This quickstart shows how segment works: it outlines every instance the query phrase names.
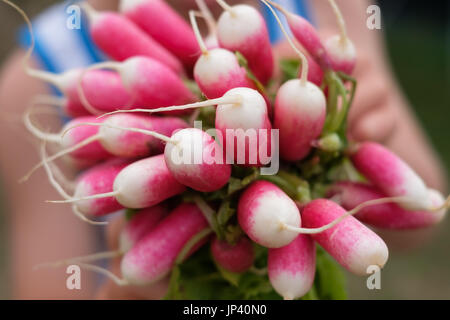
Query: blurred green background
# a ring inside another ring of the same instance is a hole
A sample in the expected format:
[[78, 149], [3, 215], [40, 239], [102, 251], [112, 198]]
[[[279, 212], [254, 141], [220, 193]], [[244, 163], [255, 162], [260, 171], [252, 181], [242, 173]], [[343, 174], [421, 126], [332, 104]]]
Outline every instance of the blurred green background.
[[[449, 127], [450, 109], [450, 1], [443, 0], [424, 1], [420, 0], [382, 0], [378, 2], [382, 10], [383, 24], [389, 55], [396, 75], [407, 96], [445, 164], [446, 168], [450, 168], [450, 132]], [[349, 297], [356, 299], [450, 299], [450, 219], [447, 218], [442, 224], [432, 230], [398, 233], [382, 233], [390, 249], [390, 259], [382, 274], [382, 289], [369, 291], [366, 286], [366, 279], [348, 275]], [[22, 24], [21, 17], [2, 7], [0, 9], [0, 20], [2, 24], [0, 31], [0, 63], [15, 46], [15, 29]], [[0, 298], [9, 298], [7, 264], [6, 214], [0, 191]], [[56, 0], [15, 0], [31, 17]], [[405, 247], [405, 242], [412, 243]]]

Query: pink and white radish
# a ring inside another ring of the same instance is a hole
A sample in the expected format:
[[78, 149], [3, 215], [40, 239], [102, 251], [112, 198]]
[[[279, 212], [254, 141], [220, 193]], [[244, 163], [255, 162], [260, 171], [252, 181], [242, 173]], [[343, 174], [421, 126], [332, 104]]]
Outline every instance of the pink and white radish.
[[263, 246], [270, 248], [279, 248], [287, 245], [293, 241], [297, 236], [297, 232], [283, 228], [283, 224], [300, 227], [301, 223], [300, 213], [294, 201], [289, 198], [282, 190], [272, 183], [264, 181], [256, 181], [247, 188], [240, 197], [237, 210], [239, 224], [245, 233], [255, 242]]
[[[92, 196], [101, 193], [107, 193], [113, 191], [113, 184], [114, 180], [121, 170], [130, 163], [120, 159], [113, 159], [105, 163], [96, 166], [83, 173], [76, 181], [74, 195], [70, 196], [55, 179], [53, 173], [46, 160], [45, 143], [42, 148], [41, 153], [45, 169], [50, 183], [55, 189], [67, 202], [71, 202], [74, 198], [81, 197]], [[72, 210], [76, 216], [88, 223], [100, 225], [105, 224], [104, 222], [95, 222], [89, 219], [85, 216], [102, 216], [119, 210], [123, 208], [113, 197], [98, 198], [78, 202], [72, 206]]]
[[[393, 203], [385, 203], [364, 208], [354, 216], [359, 220], [375, 227], [386, 229], [412, 229], [429, 227], [438, 223], [445, 217], [446, 209], [444, 208], [437, 212], [415, 211], [408, 211]], [[348, 182], [341, 182], [332, 186], [329, 191], [329, 195], [337, 198], [341, 206], [348, 210], [352, 210], [359, 205], [365, 202], [377, 199], [381, 199], [386, 196], [375, 187], [367, 184]], [[434, 207], [438, 208], [444, 205], [445, 199], [438, 191], [429, 188], [428, 193]]]
[[[169, 216], [162, 220], [153, 231], [137, 242], [135, 246], [125, 254], [122, 260], [121, 269], [125, 284], [142, 285], [154, 283], [168, 274], [172, 268], [178, 256], [187, 243], [196, 235], [208, 228], [208, 223], [196, 205], [184, 203], [179, 206], [169, 214]], [[189, 252], [190, 255], [204, 243], [204, 238], [203, 241], [198, 242]]]
[[[310, 235], [332, 256], [343, 266], [351, 272], [362, 276], [367, 275], [367, 268], [373, 264], [383, 268], [388, 258], [388, 248], [382, 239], [376, 234], [352, 216], [347, 216], [333, 227], [319, 233]], [[302, 211], [302, 222], [305, 227], [314, 229], [322, 227], [335, 221], [346, 214], [345, 210], [337, 204], [331, 201], [324, 199], [318, 199], [312, 201], [306, 205]]]
[[109, 259], [122, 256], [127, 252], [141, 239], [151, 232], [168, 213], [168, 209], [166, 205], [162, 204], [137, 211], [125, 225], [121, 231], [119, 236], [118, 247], [116, 250], [101, 252], [79, 257], [75, 257], [56, 262], [42, 264], [37, 267], [47, 266], [56, 267], [62, 265], [66, 265], [91, 262], [103, 259]]
[[332, 69], [336, 71], [341, 71], [350, 75], [355, 67], [357, 56], [355, 47], [353, 43], [348, 37], [344, 19], [335, 1], [333, 0], [328, 0], [337, 18], [338, 23], [340, 30], [340, 35], [336, 35], [330, 38], [325, 41], [325, 47], [327, 51], [330, 61]]
[[307, 20], [302, 17], [292, 13], [287, 10], [279, 4], [273, 1], [269, 0], [264, 0], [266, 1], [283, 13], [287, 20], [289, 27], [297, 41], [300, 43], [311, 56], [320, 66], [324, 70], [331, 69], [331, 64], [329, 56], [325, 47], [321, 40], [319, 35], [314, 27]]
[[248, 271], [252, 266], [254, 261], [255, 255], [252, 243], [245, 237], [241, 237], [236, 244], [230, 244], [215, 237], [211, 243], [211, 253], [214, 260], [220, 267], [230, 272], [236, 273], [240, 273]]
[[274, 59], [268, 33], [267, 27], [264, 19], [258, 10], [248, 5], [243, 5], [229, 6], [222, 0], [216, 0], [225, 9], [217, 22], [217, 36], [221, 47], [233, 52], [238, 51], [247, 59], [249, 67], [261, 83], [266, 84], [272, 76], [274, 65]]
[[[153, 108], [190, 103], [196, 100], [195, 96], [187, 87], [179, 76], [162, 63], [154, 59], [143, 56], [134, 56], [121, 62], [106, 62], [91, 66], [86, 70], [105, 68], [112, 69], [118, 72], [125, 86], [132, 98], [133, 106], [142, 106], [149, 109]], [[80, 88], [80, 94], [84, 94], [82, 88]]]
[[399, 205], [408, 210], [423, 210], [428, 211], [436, 209], [431, 201], [427, 187], [421, 178], [414, 172], [412, 168], [397, 156], [382, 145], [372, 142], [364, 142], [354, 148], [351, 157], [352, 162], [361, 174], [362, 174], [385, 194], [390, 197], [399, 197]]
[[183, 73], [183, 67], [180, 61], [166, 49], [147, 34], [131, 21], [121, 15], [114, 12], [100, 12], [96, 11], [84, 1], [83, 8], [88, 16], [90, 23], [89, 30], [94, 43], [110, 57], [121, 62], [134, 56], [146, 56], [154, 59], [162, 63], [170, 68], [175, 72], [180, 74]]
[[114, 179], [112, 191], [77, 197], [60, 201], [48, 201], [54, 203], [76, 203], [113, 197], [119, 204], [126, 208], [139, 209], [156, 205], [167, 199], [179, 194], [185, 191], [186, 187], [175, 180], [167, 167], [164, 159], [164, 155], [159, 155], [137, 161], [127, 166], [120, 171]]
[[[97, 70], [86, 73], [85, 79], [79, 80], [82, 70], [78, 69], [74, 69], [60, 74], [56, 74], [31, 68], [28, 64], [35, 47], [35, 39], [33, 29], [30, 21], [26, 14], [16, 5], [8, 1], [4, 1], [22, 15], [27, 25], [30, 35], [31, 43], [23, 59], [23, 66], [26, 73], [31, 77], [45, 81], [57, 87], [65, 96], [67, 100], [63, 101], [61, 105], [66, 113], [71, 116], [79, 116], [86, 115], [92, 112], [88, 107], [93, 106], [93, 110], [111, 111], [127, 106], [130, 101], [130, 97], [116, 74], [110, 72]], [[81, 86], [86, 93], [85, 99], [88, 103], [84, 104], [77, 92], [77, 85]]]
[[183, 110], [217, 105], [215, 123], [215, 127], [221, 134], [223, 140], [227, 156], [227, 163], [236, 163], [240, 165], [245, 165], [260, 166], [270, 162], [272, 155], [272, 138], [271, 125], [267, 110], [267, 106], [264, 98], [258, 91], [248, 88], [236, 88], [229, 90], [223, 97], [185, 105], [160, 108], [150, 110], [146, 109], [120, 110], [108, 114], [135, 112], [142, 112], [151, 113]]
[[195, 190], [203, 192], [210, 192], [218, 190], [228, 183], [231, 175], [231, 166], [226, 163], [226, 158], [221, 146], [208, 134], [199, 129], [193, 128], [188, 128], [177, 132], [172, 135], [171, 139], [175, 143], [167, 143], [164, 153], [167, 166], [177, 181]]
[[300, 234], [289, 244], [280, 248], [273, 248], [268, 250], [268, 273], [269, 279], [274, 289], [286, 300], [291, 300], [299, 298], [305, 295], [311, 288], [314, 281], [316, 265], [315, 266], [316, 252], [315, 244], [310, 236]]
[[[42, 132], [33, 125], [27, 112], [25, 119], [25, 123], [28, 129], [37, 137], [42, 140], [60, 143], [63, 149], [57, 153], [48, 158], [47, 161], [53, 161], [65, 155], [70, 154], [72, 158], [93, 161], [99, 161], [111, 157], [112, 155], [125, 158], [134, 158], [158, 154], [163, 152], [164, 147], [160, 139], [138, 132], [134, 132], [118, 129], [116, 128], [133, 127], [145, 130], [151, 130], [157, 134], [162, 135], [170, 135], [178, 129], [186, 128], [187, 124], [183, 120], [173, 117], [147, 117], [139, 115], [125, 114], [116, 114], [107, 118], [99, 119], [92, 116], [88, 117], [80, 117], [67, 123], [60, 134], [47, 134]], [[41, 162], [32, 168], [32, 169], [24, 178], [25, 181], [38, 169], [44, 164]]]
[[201, 54], [195, 65], [193, 74], [196, 81], [203, 94], [210, 99], [215, 99], [223, 96], [228, 90], [238, 87], [244, 87], [255, 88], [254, 83], [248, 78], [245, 68], [240, 66], [235, 54], [228, 50], [221, 48], [208, 49], [200, 34], [195, 18], [195, 12], [191, 11], [190, 14], [191, 23], [201, 49]]
[[289, 80], [279, 88], [276, 99], [274, 113], [274, 128], [279, 129], [280, 138], [279, 140], [280, 156], [287, 161], [297, 161], [302, 159], [307, 156], [311, 148], [311, 144], [321, 133], [325, 122], [326, 112], [326, 99], [321, 89], [311, 82], [307, 81], [309, 70], [308, 60], [305, 55], [298, 50], [281, 23], [278, 16], [268, 3], [262, 0], [272, 12], [289, 42], [292, 47], [302, 60], [302, 73], [300, 79]]
[[136, 24], [149, 35], [163, 46], [179, 59], [188, 69], [192, 68], [200, 52], [199, 47], [197, 43], [193, 32], [189, 25], [181, 16], [162, 0], [120, 0], [119, 11]]

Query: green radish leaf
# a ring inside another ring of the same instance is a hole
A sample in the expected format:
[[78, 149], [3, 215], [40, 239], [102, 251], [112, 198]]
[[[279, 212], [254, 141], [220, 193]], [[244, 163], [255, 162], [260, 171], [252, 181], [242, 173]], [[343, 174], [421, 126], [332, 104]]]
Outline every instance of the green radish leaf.
[[321, 248], [317, 248], [316, 269], [316, 276], [314, 284], [317, 290], [317, 294], [320, 299], [325, 300], [343, 300], [347, 299], [346, 286], [346, 282], [344, 274], [342, 271], [340, 266]]
[[239, 64], [242, 67], [246, 70], [247, 76], [249, 79], [253, 81], [256, 87], [261, 93], [265, 93], [265, 89], [263, 85], [262, 84], [253, 73], [250, 68], [249, 68], [247, 59], [238, 51], [236, 51], [235, 54]]
[[226, 270], [216, 263], [215, 262], [216, 267], [224, 279], [234, 286], [237, 287], [239, 286], [239, 282], [242, 275], [243, 274], [235, 273], [231, 272]]
[[298, 59], [281, 59], [279, 63], [282, 74], [282, 83], [283, 83], [289, 80], [298, 78], [299, 76], [299, 70], [301, 65], [301, 61]]

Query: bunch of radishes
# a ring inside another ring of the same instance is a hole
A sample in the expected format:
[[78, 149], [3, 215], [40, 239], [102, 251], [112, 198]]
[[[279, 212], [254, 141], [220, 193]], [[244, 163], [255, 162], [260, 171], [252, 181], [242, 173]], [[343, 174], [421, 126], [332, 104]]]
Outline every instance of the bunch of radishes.
[[[85, 4], [92, 39], [104, 53], [115, 61], [57, 74], [26, 68], [28, 74], [56, 85], [64, 95], [62, 99], [37, 99], [25, 117], [25, 125], [36, 137], [60, 148], [49, 157], [43, 145], [42, 162], [34, 168], [45, 167], [50, 181], [65, 200], [53, 202], [70, 203], [78, 216], [91, 223], [88, 217], [102, 217], [122, 209], [128, 209], [129, 222], [121, 234], [119, 251], [72, 259], [88, 269], [101, 270], [86, 263], [95, 259], [122, 255], [121, 277], [109, 274], [120, 285], [149, 285], [166, 276], [186, 260], [199, 258], [193, 252], [209, 243], [211, 257], [221, 274], [256, 274], [269, 280], [274, 290], [285, 299], [299, 299], [312, 289], [316, 268], [316, 242], [350, 272], [366, 276], [369, 265], [384, 266], [388, 258], [388, 249], [382, 239], [362, 223], [380, 228], [401, 229], [424, 228], [441, 221], [449, 204], [439, 192], [427, 188], [420, 177], [404, 162], [383, 146], [370, 142], [356, 144], [346, 140], [346, 118], [357, 85], [351, 74], [356, 62], [356, 50], [346, 34], [343, 19], [334, 1], [330, 3], [338, 18], [341, 34], [323, 42], [311, 24], [268, 0], [261, 0], [279, 20], [271, 4], [285, 15], [292, 33], [308, 54], [297, 48], [283, 27], [283, 32], [300, 59], [300, 75], [281, 84], [273, 76], [275, 62], [264, 19], [256, 9], [247, 5], [230, 6], [223, 0], [216, 1], [224, 10], [216, 23], [202, 0], [197, 0], [200, 11], [189, 12], [191, 26], [161, 0], [121, 0], [120, 13], [97, 11]], [[31, 120], [36, 104], [57, 104], [73, 119], [58, 133], [44, 132]], [[66, 181], [52, 161], [64, 156], [84, 170], [74, 182]], [[203, 39], [197, 24], [197, 17], [206, 19], [210, 34]], [[262, 251], [267, 258], [266, 266], [255, 266], [255, 250]], [[272, 175], [264, 174], [264, 168], [279, 159], [280, 170]], [[207, 131], [192, 126], [195, 121], [201, 121]], [[174, 282], [180, 277], [171, 275]]]

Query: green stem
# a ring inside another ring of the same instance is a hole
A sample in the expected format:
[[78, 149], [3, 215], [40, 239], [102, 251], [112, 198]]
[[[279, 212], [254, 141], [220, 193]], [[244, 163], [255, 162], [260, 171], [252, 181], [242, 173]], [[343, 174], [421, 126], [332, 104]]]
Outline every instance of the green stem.
[[204, 238], [214, 232], [211, 228], [206, 228], [195, 235], [188, 241], [178, 255], [175, 261], [175, 265], [178, 265], [182, 263], [195, 245], [199, 242]]

